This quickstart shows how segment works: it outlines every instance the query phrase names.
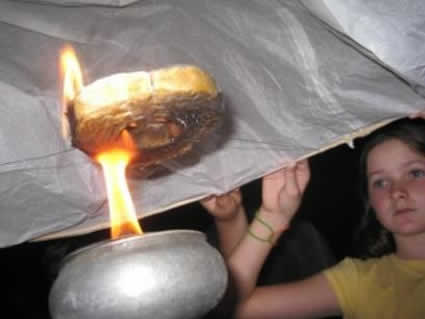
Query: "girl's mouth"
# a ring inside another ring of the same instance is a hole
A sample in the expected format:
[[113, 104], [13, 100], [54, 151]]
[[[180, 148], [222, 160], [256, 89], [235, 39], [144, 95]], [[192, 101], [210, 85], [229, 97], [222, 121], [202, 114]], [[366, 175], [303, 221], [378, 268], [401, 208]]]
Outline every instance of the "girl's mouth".
[[396, 216], [403, 215], [413, 212], [414, 212], [414, 209], [408, 208], [403, 208], [405, 209], [400, 209], [395, 211], [394, 215]]

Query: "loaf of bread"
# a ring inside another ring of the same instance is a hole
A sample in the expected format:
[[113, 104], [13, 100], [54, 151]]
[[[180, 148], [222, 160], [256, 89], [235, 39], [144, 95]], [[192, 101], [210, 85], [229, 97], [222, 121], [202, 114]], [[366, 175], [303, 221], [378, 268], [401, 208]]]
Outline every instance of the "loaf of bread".
[[221, 118], [223, 111], [221, 100], [221, 95], [218, 91], [214, 80], [207, 72], [195, 66], [185, 65], [177, 65], [148, 72], [139, 72], [116, 74], [96, 81], [89, 85], [84, 87], [69, 105], [68, 116], [71, 128], [73, 145], [92, 156], [114, 147], [119, 140], [124, 130], [128, 132], [136, 146], [138, 153], [134, 161], [139, 166], [145, 167], [169, 159], [173, 158], [190, 150], [193, 144], [214, 128]]

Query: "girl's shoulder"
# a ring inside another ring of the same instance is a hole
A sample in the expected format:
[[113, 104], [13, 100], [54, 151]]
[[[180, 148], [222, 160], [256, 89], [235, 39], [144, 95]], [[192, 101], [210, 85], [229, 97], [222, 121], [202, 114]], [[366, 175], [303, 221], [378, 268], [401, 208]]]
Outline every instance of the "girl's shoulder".
[[347, 257], [334, 266], [334, 272], [351, 276], [354, 278], [364, 278], [373, 279], [385, 278], [395, 273], [406, 274], [420, 274], [422, 277], [425, 272], [425, 260], [407, 260], [401, 259], [394, 254], [390, 254], [384, 256], [365, 259]]
[[371, 272], [377, 272], [382, 271], [387, 268], [390, 267], [393, 262], [392, 259], [393, 259], [392, 255], [386, 255], [386, 256], [363, 259], [351, 257], [347, 257], [334, 266], [339, 272], [350, 273], [356, 273], [359, 275], [365, 275]]
[[377, 287], [385, 287], [388, 283], [388, 277], [394, 272], [394, 268], [391, 262], [391, 258], [387, 255], [382, 257], [376, 258], [363, 259], [348, 257], [338, 263], [324, 272], [328, 279], [337, 290], [366, 291], [370, 289], [374, 289]]

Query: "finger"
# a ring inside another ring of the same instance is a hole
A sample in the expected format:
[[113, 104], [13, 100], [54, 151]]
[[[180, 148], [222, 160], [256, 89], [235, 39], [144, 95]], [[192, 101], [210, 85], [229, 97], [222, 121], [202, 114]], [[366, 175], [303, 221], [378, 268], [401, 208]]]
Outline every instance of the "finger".
[[229, 196], [233, 199], [235, 203], [240, 204], [242, 201], [242, 194], [239, 189], [239, 188], [237, 189], [232, 191]]
[[308, 160], [305, 159], [297, 163], [296, 173], [296, 177], [299, 189], [302, 193], [304, 191], [306, 187], [309, 182], [311, 175], [309, 164]]
[[284, 171], [285, 169], [286, 168], [282, 168], [278, 170], [264, 176], [263, 179], [270, 180], [276, 179], [280, 178], [280, 177]]
[[230, 194], [228, 195], [224, 195], [217, 198], [217, 206], [221, 207], [222, 208], [226, 208], [233, 203], [233, 199]]
[[287, 168], [285, 167], [282, 168], [266, 176], [266, 178], [269, 182], [270, 184], [283, 186], [286, 182], [286, 172]]
[[273, 196], [270, 194], [274, 194], [274, 192], [280, 189], [285, 186], [286, 182], [285, 173], [285, 167], [263, 177], [262, 186], [263, 199], [264, 198], [269, 196]]
[[218, 200], [223, 199], [235, 199], [241, 196], [240, 189], [238, 188], [236, 188], [228, 192], [218, 196], [217, 197]]
[[419, 111], [421, 112], [417, 112], [409, 115], [409, 118], [411, 119], [420, 118], [424, 118], [425, 120], [425, 111]]
[[216, 204], [217, 197], [215, 195], [211, 195], [213, 196], [210, 196], [200, 200], [201, 205], [205, 208], [210, 211], [213, 210]]
[[288, 195], [295, 196], [299, 194], [299, 189], [296, 177], [296, 170], [297, 166], [291, 166], [293, 167], [288, 167], [285, 172], [286, 187], [285, 188]]
[[240, 189], [241, 188], [238, 188], [234, 189], [228, 193], [230, 196], [239, 196], [241, 194]]
[[201, 198], [201, 202], [207, 202], [211, 200], [216, 196], [214, 195], [210, 195], [206, 197], [202, 199]]

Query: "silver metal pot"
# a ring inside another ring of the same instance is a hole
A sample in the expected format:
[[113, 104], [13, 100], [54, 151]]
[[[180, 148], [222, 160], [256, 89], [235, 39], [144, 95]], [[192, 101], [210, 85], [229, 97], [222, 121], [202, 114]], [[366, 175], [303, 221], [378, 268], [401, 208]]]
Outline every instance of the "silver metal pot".
[[104, 241], [81, 249], [67, 256], [49, 294], [49, 308], [53, 319], [137, 319], [143, 318], [156, 319], [188, 319], [201, 317], [214, 307], [223, 296], [227, 286], [228, 274], [223, 259], [216, 249], [207, 243], [205, 235], [201, 232], [189, 230], [171, 230], [113, 240]]

